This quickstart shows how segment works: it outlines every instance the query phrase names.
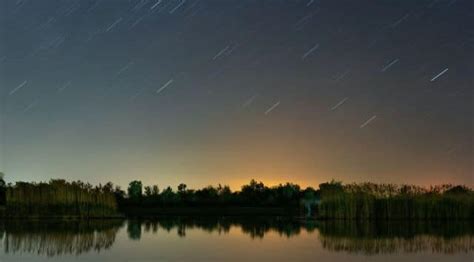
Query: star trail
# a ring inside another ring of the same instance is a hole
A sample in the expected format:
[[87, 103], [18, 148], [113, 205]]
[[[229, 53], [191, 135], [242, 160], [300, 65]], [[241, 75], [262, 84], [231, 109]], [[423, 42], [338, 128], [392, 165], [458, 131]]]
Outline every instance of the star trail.
[[47, 180], [60, 177], [101, 183], [111, 180], [124, 186], [132, 179], [141, 179], [146, 184], [176, 185], [184, 180], [193, 188], [221, 182], [235, 187], [254, 178], [273, 184], [290, 181], [313, 186], [333, 178], [349, 182], [367, 181], [420, 184], [457, 183], [473, 185], [473, 81], [474, 13], [471, 1], [418, 1], [218, 0], [5, 0], [0, 5], [0, 96], [1, 138], [0, 166], [9, 181]]

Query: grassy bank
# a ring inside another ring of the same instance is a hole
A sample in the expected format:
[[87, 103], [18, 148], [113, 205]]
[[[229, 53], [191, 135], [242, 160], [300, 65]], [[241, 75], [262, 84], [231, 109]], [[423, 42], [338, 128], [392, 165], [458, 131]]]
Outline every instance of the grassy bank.
[[319, 217], [329, 219], [367, 219], [390, 220], [426, 220], [430, 219], [443, 220], [465, 220], [474, 218], [474, 194], [472, 190], [466, 187], [460, 186], [452, 186], [448, 185], [426, 188], [406, 185], [402, 186], [366, 183], [362, 184], [357, 184], [343, 185], [339, 183], [332, 182], [320, 185], [321, 195], [322, 201], [319, 207]]
[[361, 220], [474, 220], [474, 193], [472, 189], [464, 186], [443, 185], [426, 188], [409, 185], [377, 184], [372, 183], [348, 184], [333, 181], [320, 184], [318, 190], [311, 187], [303, 189], [298, 184], [288, 183], [269, 187], [260, 182], [252, 180], [239, 191], [231, 191], [228, 186], [209, 186], [196, 190], [187, 188], [186, 184], [180, 184], [176, 190], [167, 186], [162, 192], [157, 185], [143, 187], [141, 181], [131, 181], [126, 191], [114, 186], [110, 182], [105, 185], [94, 186], [81, 182], [67, 182], [63, 180], [52, 180], [48, 183], [27, 183], [21, 182], [1, 188], [0, 193], [4, 192], [5, 205], [0, 210], [0, 217], [33, 217], [84, 218], [117, 217], [119, 213], [130, 216], [195, 215], [268, 215], [309, 216], [320, 219]]
[[99, 186], [93, 187], [89, 184], [85, 184], [81, 182], [67, 182], [63, 180], [52, 180], [48, 183], [31, 183], [19, 182], [12, 186], [6, 187], [6, 203], [3, 213], [3, 217], [60, 217], [64, 218], [71, 217], [80, 217], [84, 218], [101, 217], [112, 217], [117, 215], [117, 203], [115, 197], [110, 188]]

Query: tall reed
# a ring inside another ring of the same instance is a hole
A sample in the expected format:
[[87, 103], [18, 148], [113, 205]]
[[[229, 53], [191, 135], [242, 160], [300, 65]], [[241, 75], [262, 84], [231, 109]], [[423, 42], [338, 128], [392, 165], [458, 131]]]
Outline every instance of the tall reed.
[[320, 218], [337, 219], [414, 219], [418, 220], [435, 219], [447, 220], [458, 219], [470, 219], [474, 218], [474, 192], [469, 188], [462, 186], [445, 185], [428, 188], [406, 185], [400, 186], [389, 184], [376, 184], [370, 183], [343, 185], [333, 181], [333, 182], [322, 184], [320, 186], [322, 200], [318, 210]]
[[80, 181], [72, 182], [67, 182], [64, 180], [52, 180], [48, 183], [35, 183], [17, 182], [15, 185], [6, 187], [6, 216], [67, 216], [90, 217], [98, 217], [109, 216], [115, 214], [117, 207], [116, 200], [111, 188], [100, 186], [93, 187]]

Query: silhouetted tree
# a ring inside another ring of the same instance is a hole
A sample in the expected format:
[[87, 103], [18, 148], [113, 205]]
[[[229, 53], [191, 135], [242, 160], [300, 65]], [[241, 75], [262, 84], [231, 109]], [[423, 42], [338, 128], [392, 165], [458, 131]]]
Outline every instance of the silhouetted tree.
[[121, 189], [121, 187], [120, 186], [116, 186], [113, 192], [115, 196], [118, 201], [122, 201], [125, 197], [125, 191]]
[[137, 200], [141, 198], [142, 196], [142, 182], [137, 180], [135, 180], [129, 183], [128, 191], [128, 195], [130, 199]]
[[162, 191], [160, 195], [161, 199], [162, 200], [164, 204], [173, 204], [177, 202], [177, 197], [175, 193], [173, 192], [172, 188], [168, 186], [165, 190]]
[[186, 191], [187, 185], [183, 183], [182, 183], [178, 185], [178, 192], [181, 193], [185, 193]]
[[158, 196], [159, 194], [159, 187], [157, 185], [153, 185], [152, 190], [152, 195], [154, 196]]
[[0, 172], [0, 206], [2, 206], [6, 204], [6, 184], [4, 180], [4, 173]]
[[144, 189], [145, 195], [146, 197], [150, 197], [152, 194], [152, 188], [149, 186], [145, 186]]

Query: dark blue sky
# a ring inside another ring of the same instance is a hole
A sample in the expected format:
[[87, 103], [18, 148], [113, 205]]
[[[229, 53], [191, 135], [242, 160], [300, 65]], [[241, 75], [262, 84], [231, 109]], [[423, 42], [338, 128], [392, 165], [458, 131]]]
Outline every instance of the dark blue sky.
[[348, 182], [363, 181], [428, 184], [448, 182], [473, 185], [473, 75], [474, 17], [472, 1], [453, 0], [425, 1], [328, 1], [188, 0], [119, 0], [61, 1], [5, 0], [0, 3], [1, 169], [7, 174], [7, 180], [46, 180], [59, 177], [84, 180], [96, 183], [110, 180], [123, 185], [133, 179], [141, 179], [146, 183], [173, 185], [183, 181], [192, 186], [222, 183], [236, 187], [254, 177], [270, 184], [288, 181], [311, 185], [333, 178]]

